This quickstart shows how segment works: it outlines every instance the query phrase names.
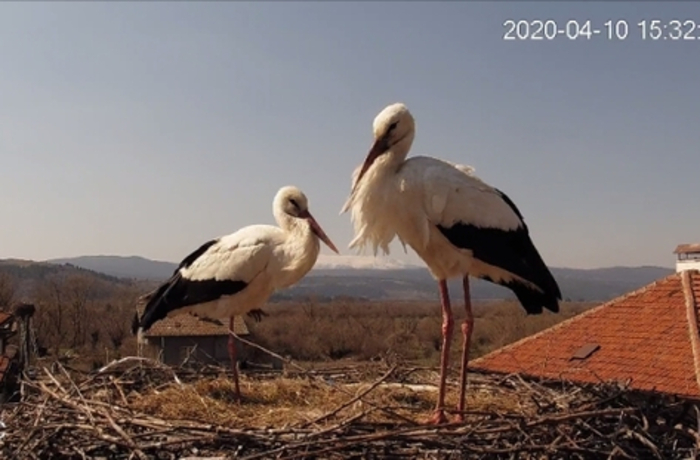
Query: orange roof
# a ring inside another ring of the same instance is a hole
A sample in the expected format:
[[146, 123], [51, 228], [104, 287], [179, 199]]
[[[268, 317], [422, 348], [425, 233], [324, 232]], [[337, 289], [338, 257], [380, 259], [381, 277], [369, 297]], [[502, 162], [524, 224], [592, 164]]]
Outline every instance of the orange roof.
[[0, 325], [4, 324], [4, 323], [13, 318], [13, 315], [10, 314], [2, 311], [0, 311]]
[[[202, 319], [187, 313], [174, 316], [166, 318], [155, 323], [149, 330], [144, 333], [145, 337], [186, 336], [227, 336], [228, 332], [229, 320], [222, 321], [209, 319]], [[234, 332], [238, 335], [248, 335], [249, 331], [245, 322], [242, 316], [234, 316]]]
[[638, 390], [664, 392], [700, 400], [700, 340], [698, 319], [700, 315], [700, 272], [694, 270], [676, 273], [637, 290], [612, 300], [566, 321], [474, 360], [470, 364], [470, 369], [503, 373], [518, 373], [529, 376], [593, 383], [604, 381], [630, 381], [630, 387]]
[[4, 383], [5, 378], [8, 374], [8, 372], [12, 359], [11, 357], [4, 355], [0, 355], [0, 384]]

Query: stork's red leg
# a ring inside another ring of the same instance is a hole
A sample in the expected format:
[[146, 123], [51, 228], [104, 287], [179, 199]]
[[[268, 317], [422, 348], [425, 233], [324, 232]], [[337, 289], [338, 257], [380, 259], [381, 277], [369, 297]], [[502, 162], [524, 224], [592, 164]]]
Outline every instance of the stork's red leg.
[[436, 424], [446, 423], [447, 421], [444, 411], [445, 392], [448, 362], [454, 322], [450, 302], [446, 280], [439, 280], [439, 288], [442, 312], [443, 319], [442, 330], [443, 340], [441, 352], [441, 365], [439, 387], [438, 399], [434, 415], [430, 421]]
[[463, 282], [465, 305], [465, 320], [461, 326], [463, 338], [462, 361], [460, 379], [460, 395], [459, 399], [457, 420], [464, 421], [463, 413], [465, 409], [465, 404], [467, 380], [467, 371], [472, 331], [473, 331], [474, 319], [471, 306], [470, 286], [468, 276], [464, 276]]
[[[237, 353], [235, 339], [233, 335], [229, 334], [228, 344], [228, 348], [233, 374], [235, 388], [236, 398], [239, 402], [241, 398], [240, 394], [239, 381], [237, 361]], [[232, 331], [234, 330], [234, 316], [230, 317], [229, 329]]]

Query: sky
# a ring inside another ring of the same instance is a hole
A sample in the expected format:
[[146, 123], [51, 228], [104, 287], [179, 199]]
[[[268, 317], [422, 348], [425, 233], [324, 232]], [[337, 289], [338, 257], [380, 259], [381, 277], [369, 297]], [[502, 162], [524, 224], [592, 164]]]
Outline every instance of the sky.
[[[386, 104], [405, 102], [416, 119], [416, 138], [410, 154], [434, 156], [474, 167], [478, 176], [507, 193], [522, 211], [532, 238], [548, 266], [590, 268], [614, 265], [673, 265], [676, 244], [700, 241], [700, 124], [700, 27], [695, 41], [642, 41], [637, 23], [644, 19], [692, 19], [700, 25], [700, 3], [694, 2], [396, 2], [30, 2], [0, 2], [0, 258], [45, 259], [83, 255], [134, 255], [177, 262], [203, 242], [250, 224], [273, 223], [272, 198], [281, 185], [298, 185], [308, 196], [311, 211], [345, 256], [353, 232], [349, 214], [338, 215], [350, 189], [350, 176], [372, 145], [372, 119]], [[578, 20], [602, 29], [604, 21], [622, 19], [630, 25], [626, 40], [609, 40], [602, 34], [589, 40], [503, 40], [505, 20]], [[390, 257], [410, 261], [419, 260], [395, 243]]]

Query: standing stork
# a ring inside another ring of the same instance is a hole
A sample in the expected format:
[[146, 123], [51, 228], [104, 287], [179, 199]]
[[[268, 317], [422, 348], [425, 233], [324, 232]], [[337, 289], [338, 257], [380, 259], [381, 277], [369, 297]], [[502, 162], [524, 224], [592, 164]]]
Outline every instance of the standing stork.
[[[141, 298], [146, 304], [143, 314], [134, 326], [139, 336], [159, 320], [172, 315], [187, 313], [209, 319], [230, 318], [229, 329], [233, 330], [234, 316], [246, 313], [258, 315], [263, 311], [259, 308], [276, 290], [296, 284], [309, 272], [316, 262], [320, 249], [319, 239], [337, 254], [336, 248], [309, 211], [307, 198], [301, 190], [291, 185], [278, 190], [273, 202], [273, 213], [279, 227], [267, 225], [253, 225], [245, 227], [232, 234], [208, 241], [182, 260], [172, 277], [154, 291]], [[236, 350], [234, 337], [229, 334], [228, 349], [234, 376], [236, 396], [240, 399], [239, 379], [236, 363]]]
[[463, 279], [466, 318], [462, 326], [463, 342], [458, 420], [463, 420], [469, 350], [474, 321], [471, 307], [469, 275], [504, 286], [512, 290], [528, 314], [539, 314], [545, 308], [558, 313], [561, 296], [559, 287], [530, 239], [528, 228], [516, 205], [501, 191], [485, 183], [475, 176], [471, 167], [453, 164], [436, 158], [420, 156], [405, 160], [415, 136], [414, 119], [405, 104], [397, 103], [385, 107], [376, 117], [373, 124], [374, 142], [363, 164], [354, 171], [351, 193], [340, 214], [350, 210], [355, 232], [350, 248], [373, 247], [374, 255], [380, 248], [389, 255], [389, 244], [397, 235], [404, 248], [409, 245], [426, 264], [431, 274], [438, 282], [443, 317], [442, 330], [441, 368], [438, 399], [432, 423], [446, 423], [444, 404], [446, 372], [453, 329], [453, 319], [446, 279], [459, 277]]

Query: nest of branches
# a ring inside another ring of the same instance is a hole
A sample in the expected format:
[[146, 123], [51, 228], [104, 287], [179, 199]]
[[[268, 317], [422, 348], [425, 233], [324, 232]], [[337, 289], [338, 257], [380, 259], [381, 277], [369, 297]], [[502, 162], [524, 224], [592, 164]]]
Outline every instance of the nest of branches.
[[435, 402], [437, 373], [433, 369], [381, 364], [271, 375], [243, 375], [242, 380], [243, 402], [234, 401], [232, 384], [223, 369], [201, 369], [197, 372], [170, 368], [144, 358], [125, 358], [90, 374], [75, 373], [57, 364], [21, 381], [21, 402], [3, 404], [0, 413], [5, 428], [0, 433], [0, 458], [135, 458], [178, 459], [183, 457], [260, 459], [363, 458], [455, 458], [540, 458], [557, 459], [639, 458], [682, 459], [697, 458], [700, 445], [700, 410], [695, 403], [634, 393], [618, 385], [581, 386], [564, 382], [555, 384], [526, 380], [516, 375], [502, 377], [470, 375], [468, 407], [464, 422], [454, 422], [438, 427], [424, 424]]

